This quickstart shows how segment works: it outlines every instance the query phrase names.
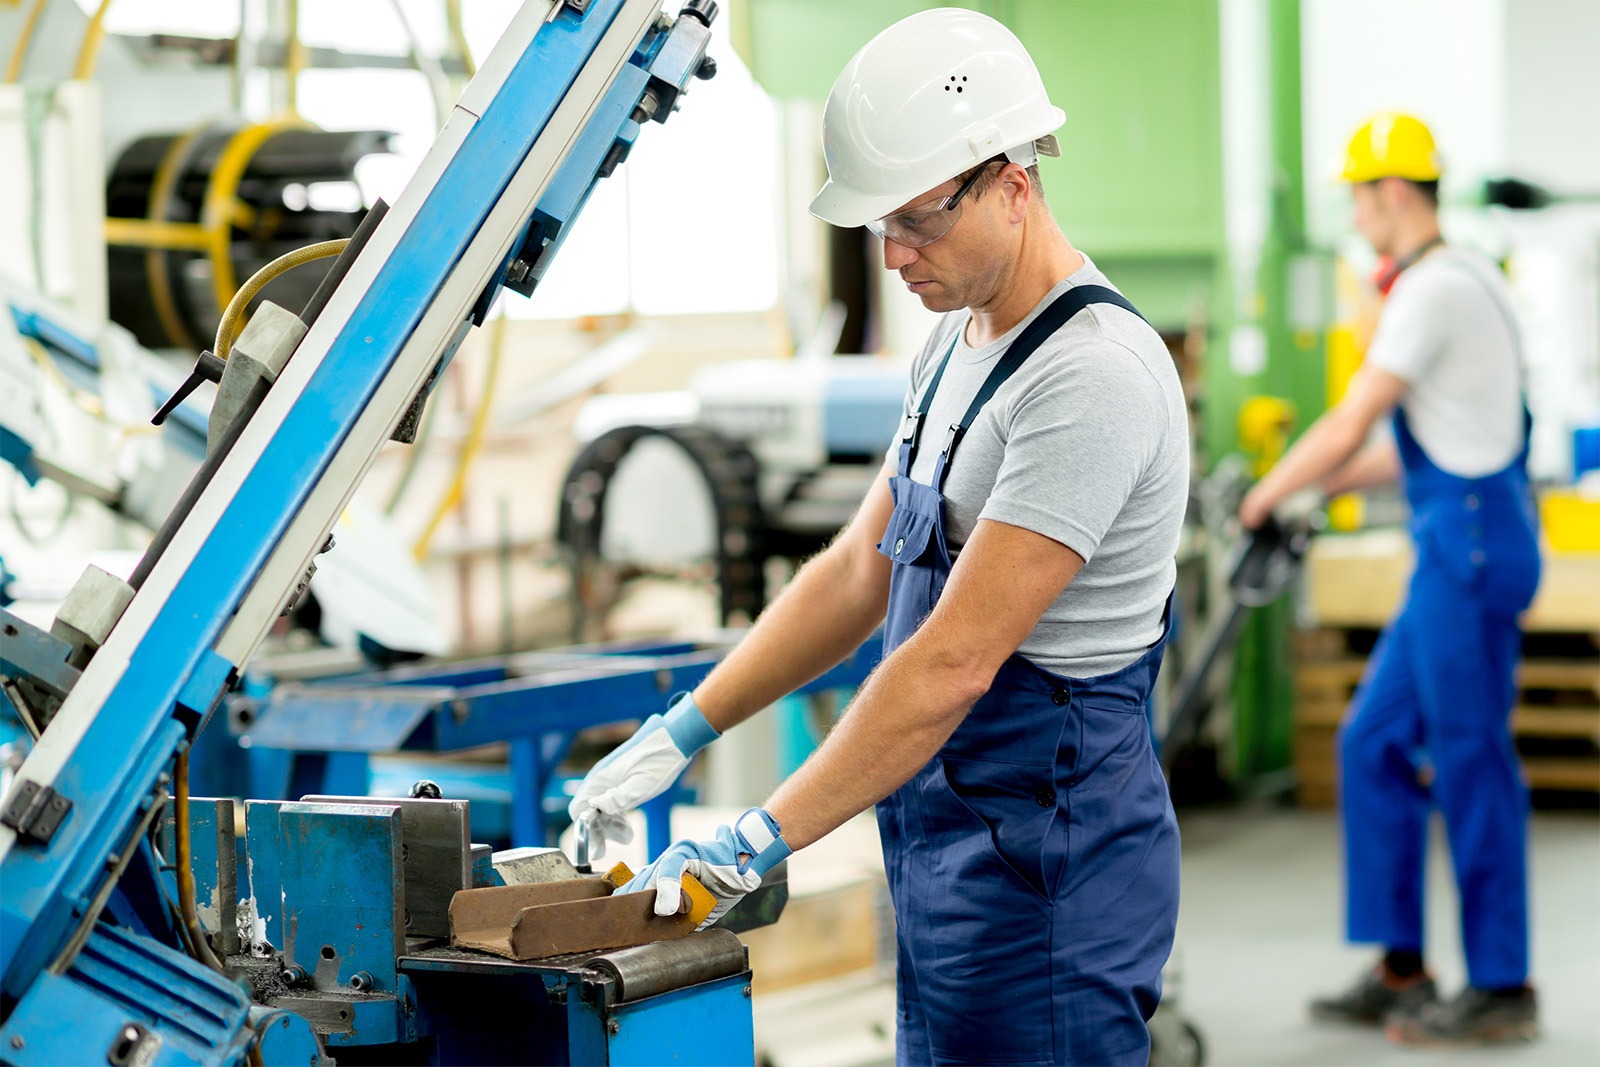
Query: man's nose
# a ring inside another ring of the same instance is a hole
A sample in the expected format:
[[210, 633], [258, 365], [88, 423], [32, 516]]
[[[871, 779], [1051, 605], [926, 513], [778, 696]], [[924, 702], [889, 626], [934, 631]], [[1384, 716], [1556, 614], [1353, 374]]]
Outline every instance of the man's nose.
[[885, 237], [882, 241], [884, 265], [886, 269], [897, 271], [917, 260], [920, 256], [915, 249], [898, 243]]

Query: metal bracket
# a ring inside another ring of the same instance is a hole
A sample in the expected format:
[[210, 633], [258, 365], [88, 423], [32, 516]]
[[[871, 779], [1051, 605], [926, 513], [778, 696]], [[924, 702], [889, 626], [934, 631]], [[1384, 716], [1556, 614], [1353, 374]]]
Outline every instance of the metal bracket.
[[72, 802], [47, 785], [43, 785], [24, 779], [19, 779], [11, 800], [0, 817], [0, 824], [13, 828], [20, 838], [47, 845], [72, 808]]
[[582, 18], [588, 7], [591, 0], [558, 0], [552, 6], [546, 18], [547, 23], [552, 22], [565, 9], [571, 9], [577, 17]]

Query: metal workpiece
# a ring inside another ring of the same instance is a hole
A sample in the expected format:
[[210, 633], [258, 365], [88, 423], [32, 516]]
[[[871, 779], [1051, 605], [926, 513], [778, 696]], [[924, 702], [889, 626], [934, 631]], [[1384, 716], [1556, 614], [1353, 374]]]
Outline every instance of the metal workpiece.
[[84, 571], [58, 611], [51, 627], [51, 634], [74, 647], [69, 663], [81, 669], [106, 640], [133, 598], [134, 590], [126, 581], [90, 564]]
[[610, 952], [594, 957], [586, 966], [611, 986], [614, 1003], [637, 1001], [666, 992], [747, 971], [747, 950], [735, 933], [715, 928], [685, 938]]
[[521, 885], [557, 881], [575, 880], [583, 877], [568, 857], [559, 848], [526, 846], [494, 852], [491, 863], [502, 885]]
[[307, 326], [298, 316], [270, 302], [263, 302], [254, 313], [228, 354], [208, 421], [208, 451], [215, 450], [236, 417], [249, 417], [247, 403], [257, 382], [263, 380], [270, 388], [307, 332]]

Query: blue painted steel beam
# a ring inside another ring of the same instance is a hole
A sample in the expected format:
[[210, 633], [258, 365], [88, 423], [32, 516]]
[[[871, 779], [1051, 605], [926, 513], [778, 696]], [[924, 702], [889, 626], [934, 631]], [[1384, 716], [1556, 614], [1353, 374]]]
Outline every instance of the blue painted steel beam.
[[118, 853], [138, 822], [137, 811], [183, 738], [184, 730], [171, 716], [180, 696], [384, 378], [435, 295], [439, 292], [621, 6], [621, 0], [595, 0], [584, 18], [564, 16], [543, 27], [443, 172], [314, 373], [163, 604], [98, 715], [89, 725], [53, 785], [76, 806], [47, 848], [16, 846], [0, 866], [6, 889], [0, 910], [0, 989], [18, 998], [53, 957], [107, 875], [106, 856]]

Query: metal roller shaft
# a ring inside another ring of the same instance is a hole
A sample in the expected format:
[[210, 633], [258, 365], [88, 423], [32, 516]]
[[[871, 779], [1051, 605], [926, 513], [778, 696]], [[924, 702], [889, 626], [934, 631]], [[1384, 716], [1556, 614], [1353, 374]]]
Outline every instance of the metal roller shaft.
[[588, 962], [587, 967], [616, 982], [618, 1002], [635, 1001], [666, 992], [740, 973], [746, 969], [746, 950], [736, 934], [723, 930], [713, 929], [683, 938], [625, 949], [598, 956]]

